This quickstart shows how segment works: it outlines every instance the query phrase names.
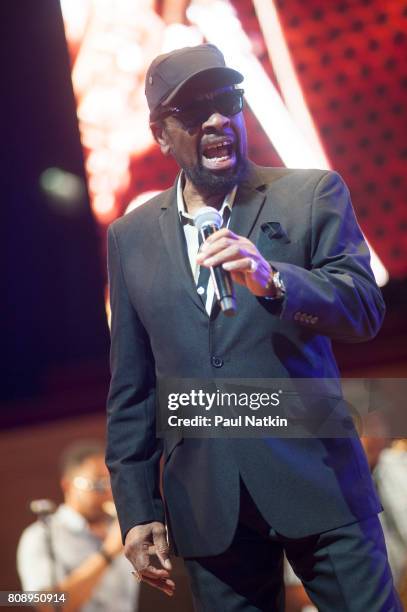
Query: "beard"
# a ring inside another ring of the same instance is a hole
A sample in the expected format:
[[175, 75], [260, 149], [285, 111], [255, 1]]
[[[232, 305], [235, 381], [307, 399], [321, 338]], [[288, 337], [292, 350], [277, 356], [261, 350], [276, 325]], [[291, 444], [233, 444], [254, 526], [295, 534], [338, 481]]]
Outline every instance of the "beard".
[[247, 165], [247, 160], [238, 156], [234, 167], [222, 172], [212, 171], [206, 168], [199, 162], [195, 166], [185, 167], [183, 169], [187, 177], [199, 191], [211, 196], [228, 193], [234, 186], [240, 182], [246, 173]]

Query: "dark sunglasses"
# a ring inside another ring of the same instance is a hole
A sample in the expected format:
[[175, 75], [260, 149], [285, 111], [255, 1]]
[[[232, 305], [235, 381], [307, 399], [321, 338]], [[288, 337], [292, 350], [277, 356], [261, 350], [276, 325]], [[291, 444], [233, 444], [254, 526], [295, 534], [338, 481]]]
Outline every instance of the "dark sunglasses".
[[242, 111], [244, 98], [244, 89], [233, 89], [218, 94], [211, 98], [204, 98], [201, 100], [196, 100], [188, 106], [182, 107], [172, 107], [166, 108], [164, 112], [159, 113], [152, 121], [153, 123], [170, 116], [174, 116], [187, 129], [195, 128], [205, 122], [213, 113], [217, 112], [225, 116], [231, 117]]

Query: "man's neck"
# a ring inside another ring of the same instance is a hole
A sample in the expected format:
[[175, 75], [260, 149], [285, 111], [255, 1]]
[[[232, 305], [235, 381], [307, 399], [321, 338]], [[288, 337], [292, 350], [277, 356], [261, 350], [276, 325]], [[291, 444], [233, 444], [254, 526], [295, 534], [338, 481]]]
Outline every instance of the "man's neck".
[[188, 214], [194, 215], [198, 210], [204, 206], [210, 206], [219, 210], [228, 192], [223, 193], [223, 192], [215, 194], [209, 194], [197, 189], [187, 178], [183, 190], [183, 197]]
[[73, 500], [65, 499], [64, 503], [72, 510], [78, 514], [87, 522], [88, 528], [92, 531], [97, 532], [105, 530], [107, 522], [108, 516], [101, 512], [98, 516], [88, 516], [79, 505], [74, 502]]

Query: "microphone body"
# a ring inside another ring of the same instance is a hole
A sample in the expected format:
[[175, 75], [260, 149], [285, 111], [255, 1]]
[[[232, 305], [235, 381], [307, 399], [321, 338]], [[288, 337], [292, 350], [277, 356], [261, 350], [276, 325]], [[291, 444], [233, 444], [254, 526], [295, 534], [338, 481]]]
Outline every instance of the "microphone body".
[[[237, 311], [237, 306], [233, 284], [230, 273], [220, 266], [210, 267], [211, 276], [214, 286], [216, 297], [223, 313], [227, 316], [234, 316]], [[220, 229], [222, 225], [222, 218], [218, 210], [212, 207], [202, 207], [196, 214], [194, 218], [194, 223], [200, 233], [203, 240], [204, 241], [211, 235]]]

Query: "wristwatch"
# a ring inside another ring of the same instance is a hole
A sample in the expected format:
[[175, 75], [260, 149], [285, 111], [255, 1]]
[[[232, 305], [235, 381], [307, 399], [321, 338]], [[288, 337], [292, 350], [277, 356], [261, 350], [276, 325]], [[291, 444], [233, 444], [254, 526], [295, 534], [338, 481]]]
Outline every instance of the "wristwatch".
[[272, 285], [276, 290], [275, 295], [271, 296], [262, 296], [269, 301], [282, 299], [285, 295], [286, 291], [284, 283], [280, 275], [279, 271], [272, 267], [271, 268], [270, 277], [264, 289], [270, 289]]
[[108, 553], [104, 548], [102, 544], [98, 551], [99, 553], [104, 559], [109, 566], [113, 561], [113, 556]]

